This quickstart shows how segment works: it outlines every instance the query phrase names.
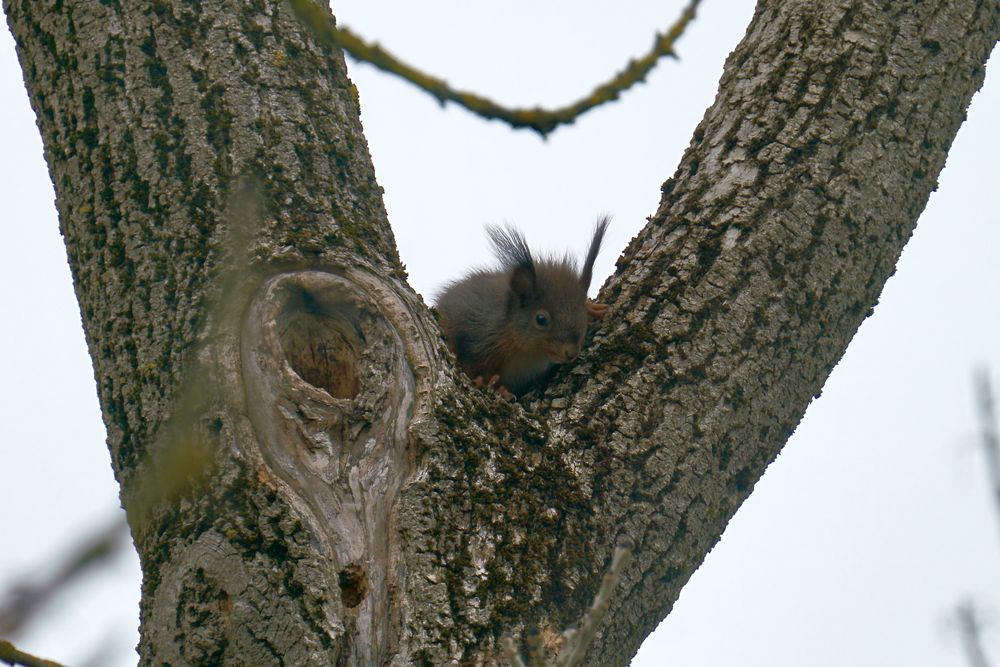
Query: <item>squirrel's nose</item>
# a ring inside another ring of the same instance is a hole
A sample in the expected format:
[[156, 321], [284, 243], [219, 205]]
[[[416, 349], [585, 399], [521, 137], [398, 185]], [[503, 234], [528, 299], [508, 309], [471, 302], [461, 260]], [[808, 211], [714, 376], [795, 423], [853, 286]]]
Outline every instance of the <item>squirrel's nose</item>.
[[571, 361], [577, 357], [580, 349], [574, 344], [570, 343], [565, 343], [560, 346], [559, 350], [563, 363]]

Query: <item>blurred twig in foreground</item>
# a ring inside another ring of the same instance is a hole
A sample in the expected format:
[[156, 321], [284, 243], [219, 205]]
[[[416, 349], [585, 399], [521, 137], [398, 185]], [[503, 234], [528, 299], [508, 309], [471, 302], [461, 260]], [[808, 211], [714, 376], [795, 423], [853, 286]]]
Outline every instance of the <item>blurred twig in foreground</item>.
[[127, 544], [128, 528], [123, 515], [117, 514], [113, 520], [96, 533], [89, 536], [71, 550], [57, 569], [44, 580], [33, 583], [13, 585], [10, 590], [0, 593], [0, 636], [12, 636], [27, 624], [38, 610], [64, 588], [69, 582], [110, 558], [118, 549]]
[[997, 516], [1000, 520], [1000, 437], [998, 431], [994, 400], [989, 375], [986, 369], [980, 369], [975, 376], [975, 393], [980, 423], [982, 444], [986, 458], [989, 481], [996, 505]]
[[[981, 442], [986, 457], [987, 475], [994, 499], [997, 516], [1000, 520], [1000, 440], [991, 385], [988, 372], [984, 367], [975, 372], [974, 381], [974, 393], [980, 422]], [[955, 620], [968, 663], [972, 667], [990, 667], [990, 663], [983, 648], [981, 637], [983, 624], [981, 617], [972, 601], [968, 600], [956, 606]]]
[[970, 667], [990, 667], [990, 663], [986, 656], [981, 643], [981, 631], [982, 627], [980, 618], [972, 601], [968, 600], [956, 607], [956, 620], [960, 637]]

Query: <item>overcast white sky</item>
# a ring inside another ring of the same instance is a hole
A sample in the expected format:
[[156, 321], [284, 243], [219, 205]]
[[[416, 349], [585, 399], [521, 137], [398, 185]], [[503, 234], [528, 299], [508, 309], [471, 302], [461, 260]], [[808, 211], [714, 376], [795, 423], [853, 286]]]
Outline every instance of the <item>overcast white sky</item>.
[[[977, 364], [988, 364], [999, 382], [1000, 190], [998, 183], [1000, 87], [994, 65], [954, 145], [940, 183], [880, 300], [799, 428], [682, 594], [672, 614], [642, 646], [634, 666], [965, 666], [949, 617], [956, 603], [971, 596], [993, 615], [986, 642], [1000, 665], [1000, 536], [976, 439], [970, 375]], [[751, 0], [705, 0], [699, 18], [677, 47], [683, 61], [662, 63], [643, 85], [544, 141], [450, 107], [443, 110], [429, 97], [362, 64], [348, 65], [361, 94], [364, 125], [397, 240], [414, 286], [428, 301], [444, 282], [489, 257], [482, 224], [507, 220], [517, 223], [536, 247], [582, 252], [595, 217], [606, 210], [615, 216], [595, 272], [598, 284], [612, 271], [615, 258], [656, 207], [661, 182], [672, 174], [698, 120], [713, 98], [724, 58], [742, 36], [753, 10]], [[9, 33], [0, 30], [0, 313], [0, 489], [0, 590], [43, 569], [60, 550], [103, 523], [118, 505], [96, 394], [41, 148]], [[653, 33], [676, 18], [681, 1], [471, 3], [437, 0], [412, 3], [351, 0], [333, 4], [340, 21], [448, 81], [514, 105], [558, 105], [576, 98], [650, 46]], [[124, 554], [100, 576], [69, 590], [19, 642], [26, 649], [76, 666], [104, 646], [100, 665], [135, 665], [139, 571], [134, 555]]]

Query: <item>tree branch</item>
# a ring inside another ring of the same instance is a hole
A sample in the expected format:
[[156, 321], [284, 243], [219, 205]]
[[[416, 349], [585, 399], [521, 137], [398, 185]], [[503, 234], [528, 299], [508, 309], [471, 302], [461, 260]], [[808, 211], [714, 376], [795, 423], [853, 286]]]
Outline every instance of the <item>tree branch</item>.
[[634, 538], [637, 548], [586, 664], [623, 664], [673, 604], [679, 592], [784, 444], [875, 303], [932, 191], [972, 94], [982, 85], [986, 61], [1000, 34], [1000, 7], [996, 3], [900, 4], [830, 0], [821, 3], [798, 1], [760, 4], [743, 41], [728, 58], [715, 102], [705, 114], [673, 178], [663, 183], [660, 207], [618, 260], [618, 270], [599, 293], [611, 312], [574, 368], [563, 369], [542, 397], [527, 398], [528, 407], [551, 416], [552, 450], [562, 453], [588, 503], [593, 531], [612, 543], [620, 534]]
[[501, 120], [513, 127], [533, 130], [544, 138], [560, 126], [572, 124], [587, 111], [618, 99], [623, 92], [646, 78], [662, 57], [677, 57], [673, 50], [674, 44], [695, 17], [700, 0], [691, 0], [679, 17], [664, 33], [656, 35], [651, 49], [639, 59], [630, 60], [624, 69], [576, 102], [551, 110], [538, 107], [527, 109], [502, 106], [483, 96], [471, 92], [454, 89], [446, 82], [404, 62], [375, 43], [369, 43], [345, 26], [337, 27], [330, 15], [313, 0], [289, 0], [296, 12], [310, 27], [321, 42], [341, 48], [356, 60], [367, 63], [405, 80], [431, 95], [443, 105], [448, 102], [454, 103], [485, 119]]
[[4, 662], [10, 665], [20, 665], [24, 667], [64, 667], [61, 664], [54, 661], [43, 659], [19, 650], [9, 641], [0, 640], [0, 661]]

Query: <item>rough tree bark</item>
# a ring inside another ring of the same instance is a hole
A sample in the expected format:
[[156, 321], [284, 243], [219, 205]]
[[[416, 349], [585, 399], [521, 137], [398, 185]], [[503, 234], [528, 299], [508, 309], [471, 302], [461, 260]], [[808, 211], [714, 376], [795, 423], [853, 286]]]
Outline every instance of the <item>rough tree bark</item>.
[[143, 567], [141, 663], [151, 664], [476, 664], [497, 659], [499, 637], [535, 628], [551, 650], [591, 602], [616, 542], [627, 536], [636, 546], [586, 661], [592, 665], [624, 664], [660, 620], [793, 429], [875, 302], [927, 199], [1000, 32], [1000, 5], [994, 0], [915, 2], [860, 0], [761, 1], [745, 38], [728, 59], [716, 101], [708, 110], [650, 222], [626, 250], [600, 295], [614, 310], [577, 363], [559, 372], [543, 393], [511, 406], [475, 390], [455, 371], [432, 316], [405, 283], [358, 117], [357, 97], [339, 54], [324, 49], [283, 2], [98, 2], [3, 0], [44, 144], [100, 396], [111, 455]]

